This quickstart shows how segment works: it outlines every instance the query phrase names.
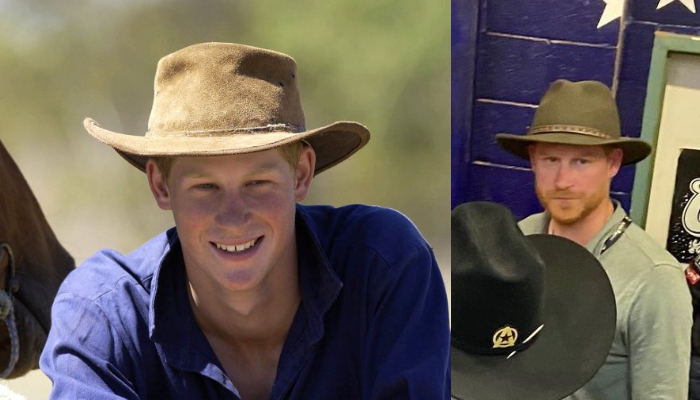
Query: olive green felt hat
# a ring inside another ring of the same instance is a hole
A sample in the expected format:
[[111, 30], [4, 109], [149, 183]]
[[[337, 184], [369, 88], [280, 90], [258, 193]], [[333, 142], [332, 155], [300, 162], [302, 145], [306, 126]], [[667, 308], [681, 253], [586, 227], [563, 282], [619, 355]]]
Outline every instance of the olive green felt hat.
[[644, 159], [651, 151], [651, 146], [642, 140], [620, 136], [620, 120], [617, 106], [609, 88], [599, 81], [584, 81], [576, 82], [560, 79], [552, 84], [542, 98], [529, 129], [525, 135], [518, 135], [502, 133], [496, 135], [497, 142], [508, 151], [522, 158], [529, 159], [527, 147], [533, 143], [539, 142], [576, 145], [608, 145], [623, 149], [623, 165], [635, 163]]
[[244, 45], [225, 43], [204, 43], [190, 46], [164, 57], [159, 61], [155, 78], [153, 104], [145, 136], [127, 135], [104, 129], [90, 117], [85, 119], [84, 126], [91, 135], [112, 147], [130, 163], [144, 172], [147, 158], [162, 156], [208, 156], [250, 153], [275, 148], [290, 143], [303, 140], [311, 145], [316, 153], [316, 174], [343, 161], [369, 142], [370, 134], [367, 128], [356, 122], [338, 122], [307, 131], [299, 94], [296, 61], [285, 54]]

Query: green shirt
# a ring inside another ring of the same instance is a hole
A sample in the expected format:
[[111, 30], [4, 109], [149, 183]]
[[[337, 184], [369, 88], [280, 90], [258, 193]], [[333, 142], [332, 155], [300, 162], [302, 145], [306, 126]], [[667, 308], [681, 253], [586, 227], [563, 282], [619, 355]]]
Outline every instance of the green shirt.
[[[617, 326], [610, 352], [603, 366], [589, 382], [567, 399], [576, 400], [616, 400], [635, 399], [674, 400], [687, 399], [688, 392], [692, 314], [691, 297], [684, 276], [683, 266], [636, 224], [631, 224], [622, 236], [609, 248], [601, 254], [602, 245], [614, 232], [627, 213], [616, 202], [616, 210], [601, 231], [585, 246], [600, 261], [608, 275], [615, 295], [617, 310]], [[550, 219], [548, 213], [539, 213], [522, 220], [519, 224], [524, 234], [547, 233]]]

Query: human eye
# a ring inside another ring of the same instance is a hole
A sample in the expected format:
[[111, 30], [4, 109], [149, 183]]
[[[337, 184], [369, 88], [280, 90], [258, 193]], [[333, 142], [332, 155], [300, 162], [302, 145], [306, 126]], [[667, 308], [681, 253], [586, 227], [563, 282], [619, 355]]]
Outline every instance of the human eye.
[[261, 187], [270, 183], [270, 181], [269, 180], [259, 179], [255, 179], [257, 180], [252, 180], [246, 183], [246, 186], [251, 187]]
[[212, 190], [216, 188], [216, 185], [212, 183], [200, 183], [195, 185], [195, 188], [199, 190]]

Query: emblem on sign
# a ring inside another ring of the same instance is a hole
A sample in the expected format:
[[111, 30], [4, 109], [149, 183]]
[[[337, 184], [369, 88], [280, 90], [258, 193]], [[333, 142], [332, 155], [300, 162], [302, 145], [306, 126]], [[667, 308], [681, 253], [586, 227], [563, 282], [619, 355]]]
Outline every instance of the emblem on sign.
[[518, 333], [516, 329], [509, 326], [506, 326], [496, 331], [493, 336], [493, 348], [506, 348], [515, 346], [518, 335]]
[[700, 194], [700, 178], [696, 178], [690, 182], [690, 191], [693, 193], [691, 197], [688, 201], [683, 210], [682, 219], [682, 225], [686, 232], [695, 237], [700, 237], [700, 197], [697, 195]]

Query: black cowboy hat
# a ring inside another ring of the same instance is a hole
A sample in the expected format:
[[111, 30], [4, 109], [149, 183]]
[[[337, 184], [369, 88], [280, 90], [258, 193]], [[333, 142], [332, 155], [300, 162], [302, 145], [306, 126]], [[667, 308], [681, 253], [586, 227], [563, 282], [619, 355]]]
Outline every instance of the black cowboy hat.
[[623, 152], [622, 165], [633, 164], [646, 158], [651, 153], [651, 146], [643, 140], [621, 136], [620, 120], [617, 106], [611, 91], [606, 85], [597, 81], [584, 81], [576, 82], [560, 79], [552, 84], [542, 98], [536, 112], [528, 132], [524, 135], [501, 133], [496, 135], [497, 141], [503, 148], [521, 158], [529, 159], [528, 146], [538, 142], [587, 146], [594, 145], [603, 145], [621, 148]]
[[452, 395], [458, 399], [479, 400], [539, 400], [560, 399], [572, 393], [589, 381], [604, 362], [611, 346], [616, 324], [616, 310], [613, 292], [607, 275], [593, 255], [581, 246], [567, 239], [551, 235], [523, 235], [511, 213], [503, 206], [485, 201], [461, 204], [452, 211], [452, 365], [451, 369]]

